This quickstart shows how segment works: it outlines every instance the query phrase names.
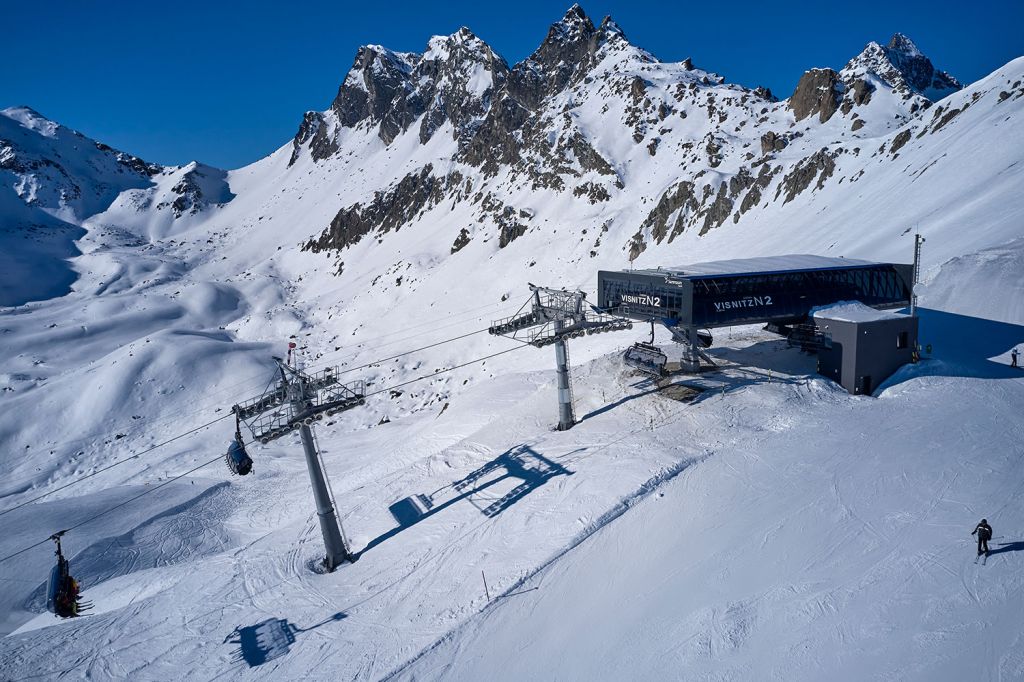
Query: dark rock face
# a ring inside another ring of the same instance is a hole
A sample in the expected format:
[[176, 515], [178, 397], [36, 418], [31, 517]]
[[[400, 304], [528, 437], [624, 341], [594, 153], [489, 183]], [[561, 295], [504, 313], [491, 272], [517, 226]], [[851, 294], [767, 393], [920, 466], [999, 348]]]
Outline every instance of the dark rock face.
[[[543, 43], [528, 59], [513, 68], [476, 134], [461, 155], [461, 160], [481, 168], [487, 175], [494, 175], [501, 165], [513, 165], [522, 159], [527, 148], [542, 156], [557, 157], [559, 153], [552, 154], [549, 145], [544, 145], [546, 134], [536, 113], [545, 100], [560, 93], [570, 86], [584, 79], [596, 63], [596, 55], [603, 46], [626, 41], [622, 30], [607, 17], [597, 29], [578, 5], [574, 5], [561, 20], [552, 25]], [[584, 168], [600, 168], [603, 174], [615, 174], [610, 165], [580, 136], [572, 136], [565, 141], [574, 148]]]
[[817, 189], [822, 189], [826, 180], [833, 175], [836, 165], [834, 159], [840, 153], [838, 150], [830, 151], [825, 147], [814, 154], [800, 161], [790, 172], [785, 175], [776, 192], [776, 200], [781, 192], [785, 191], [785, 198], [783, 204], [790, 202], [810, 186], [811, 182], [818, 177]]
[[[659, 244], [667, 235], [669, 243], [684, 230], [688, 218], [699, 210], [700, 203], [695, 192], [695, 184], [690, 181], [683, 181], [665, 193], [651, 212], [643, 224], [641, 229], [649, 229], [653, 239]], [[669, 224], [672, 220], [671, 229]]]
[[338, 152], [338, 146], [336, 141], [328, 135], [327, 125], [323, 115], [317, 112], [310, 111], [305, 114], [303, 121], [293, 140], [293, 151], [288, 165], [291, 166], [297, 160], [303, 145], [308, 143], [311, 157], [316, 161], [328, 158]]
[[366, 206], [358, 204], [341, 209], [321, 236], [304, 244], [303, 250], [318, 252], [330, 249], [340, 250], [356, 244], [365, 236], [374, 231], [381, 233], [397, 230], [412, 219], [421, 211], [436, 205], [444, 196], [447, 189], [462, 182], [461, 174], [455, 173], [440, 179], [432, 175], [433, 167], [429, 164], [416, 173], [408, 175], [387, 191], [375, 193], [373, 200]]
[[867, 104], [870, 100], [872, 94], [874, 90], [874, 86], [865, 80], [861, 79], [857, 79], [854, 83], [852, 89], [852, 99], [854, 104], [859, 105]]
[[[404, 95], [417, 55], [398, 53], [376, 46], [364, 46], [359, 49], [355, 61], [331, 106], [343, 127], [353, 127], [367, 118], [378, 123], [391, 114], [392, 121], [402, 113], [392, 114], [392, 104], [400, 93]], [[387, 133], [382, 131], [381, 136], [384, 140]]]
[[[508, 73], [508, 67], [504, 60], [466, 27], [450, 36], [433, 38], [424, 54], [395, 52], [379, 46], [364, 46], [358, 51], [355, 61], [329, 110], [341, 128], [353, 128], [363, 124], [377, 127], [379, 136], [387, 145], [419, 119], [419, 140], [425, 144], [446, 121], [453, 124], [455, 138], [463, 145], [467, 143], [490, 107], [494, 92], [503, 85]], [[314, 160], [326, 158], [337, 152], [337, 131], [329, 131], [323, 116], [312, 111], [306, 115], [294, 140], [293, 164], [304, 145], [308, 143]]]
[[729, 196], [727, 183], [723, 182], [720, 186], [714, 201], [705, 213], [705, 218], [699, 234], [704, 235], [710, 230], [721, 225], [729, 216], [732, 210], [733, 202]]
[[611, 198], [610, 195], [605, 187], [592, 183], [584, 183], [572, 189], [575, 197], [587, 197], [591, 204], [607, 201]]
[[789, 106], [793, 111], [797, 121], [802, 120], [815, 113], [819, 114], [819, 120], [823, 123], [829, 120], [838, 108], [843, 90], [843, 86], [835, 70], [827, 69], [815, 69], [805, 72], [789, 101]]
[[470, 240], [469, 232], [466, 228], [462, 228], [459, 234], [454, 241], [450, 251], [451, 254], [455, 254], [469, 244]]
[[499, 225], [499, 247], [504, 248], [516, 239], [525, 234], [527, 227], [514, 221]]
[[781, 151], [787, 146], [788, 142], [786, 138], [773, 131], [768, 131], [761, 136], [761, 144], [762, 154]]
[[949, 92], [961, 89], [962, 85], [948, 73], [935, 69], [931, 61], [919, 51], [916, 45], [905, 35], [897, 32], [884, 49], [887, 58], [900, 73], [909, 88], [932, 99], [937, 99], [934, 93], [948, 94]]
[[912, 134], [910, 130], [905, 130], [901, 132], [894, 138], [889, 150], [891, 154], [896, 154], [911, 138]]
[[[420, 141], [425, 144], [445, 121], [451, 121], [456, 130], [456, 137], [463, 143], [468, 142], [478, 123], [487, 113], [494, 93], [504, 84], [509, 72], [506, 62], [464, 26], [454, 35], [441, 40], [435, 39], [411, 76], [423, 84], [417, 89], [416, 100], [427, 103], [427, 113], [420, 127]], [[476, 82], [482, 72], [490, 77], [483, 83]]]

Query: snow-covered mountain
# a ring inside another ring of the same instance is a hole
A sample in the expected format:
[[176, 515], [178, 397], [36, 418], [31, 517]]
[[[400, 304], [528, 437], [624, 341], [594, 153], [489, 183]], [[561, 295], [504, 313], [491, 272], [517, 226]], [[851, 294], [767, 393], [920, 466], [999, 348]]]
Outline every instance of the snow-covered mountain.
[[[706, 65], [661, 62], [608, 17], [597, 23], [573, 5], [529, 58], [511, 66], [468, 29], [427, 39], [422, 54], [363, 46], [327, 111], [306, 112], [293, 139], [253, 165], [228, 172], [198, 163], [163, 168], [106, 147], [22, 107], [0, 115], [0, 355], [0, 513], [45, 492], [56, 494], [1, 516], [0, 558], [122, 501], [125, 506], [70, 533], [65, 546], [95, 608], [91, 617], [59, 623], [39, 612], [50, 553], [42, 546], [0, 563], [0, 630], [0, 677], [58, 676], [207, 679], [221, 675], [358, 679], [672, 677], [813, 679], [1023, 677], [1019, 541], [1024, 517], [1011, 502], [1024, 485], [1017, 449], [1024, 381], [1005, 365], [1024, 328], [1024, 57], [966, 86], [934, 66], [905, 35], [869, 45], [840, 70], [810, 69], [788, 98], [730, 83]], [[588, 337], [571, 345], [578, 426], [552, 433], [554, 382], [550, 354], [481, 333], [526, 300], [526, 282], [594, 291], [597, 270], [791, 252], [910, 262], [916, 229], [925, 234], [922, 339], [935, 353], [881, 387], [876, 401], [848, 396], [814, 373], [814, 361], [756, 328], [725, 331], [710, 351], [724, 368], [668, 397], [618, 362], [627, 334]], [[221, 452], [234, 429], [226, 420], [178, 439], [268, 386], [274, 354], [293, 336], [306, 363], [339, 365], [381, 392], [317, 430], [344, 524], [361, 561], [326, 576], [308, 571], [321, 546], [303, 466], [291, 437], [253, 449], [256, 475], [229, 481], [210, 467], [153, 490]], [[963, 564], [970, 528], [985, 513], [1009, 546], [981, 571]], [[416, 523], [404, 522], [394, 510], [406, 497], [434, 504]]]
[[137, 212], [148, 212], [150, 222], [170, 223], [186, 215], [194, 215], [205, 206], [230, 200], [224, 172], [195, 162], [179, 169], [163, 167], [114, 149], [50, 120], [28, 107], [14, 107], [0, 110], [0, 212], [4, 220], [0, 241], [0, 305], [9, 306], [66, 294], [77, 277], [66, 259], [79, 255], [75, 241], [85, 234], [82, 225], [89, 218], [128, 202]]

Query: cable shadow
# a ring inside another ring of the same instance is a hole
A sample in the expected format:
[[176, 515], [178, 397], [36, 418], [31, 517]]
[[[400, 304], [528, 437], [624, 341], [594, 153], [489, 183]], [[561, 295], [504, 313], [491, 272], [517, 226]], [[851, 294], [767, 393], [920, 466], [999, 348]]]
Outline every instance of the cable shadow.
[[224, 639], [224, 643], [238, 644], [239, 648], [234, 652], [232, 661], [237, 663], [243, 661], [250, 667], [256, 667], [281, 657], [289, 653], [291, 645], [295, 642], [297, 634], [310, 631], [332, 622], [340, 621], [348, 616], [344, 612], [338, 612], [321, 622], [306, 628], [300, 628], [291, 623], [287, 619], [271, 618], [251, 626], [239, 626]]
[[[647, 390], [632, 394], [626, 396], [596, 409], [584, 415], [579, 419], [579, 423], [598, 416], [614, 409], [624, 404], [636, 399], [659, 392], [662, 389], [655, 384], [655, 387]], [[645, 384], [649, 382], [638, 382]]]
[[456, 504], [507, 480], [520, 479], [520, 483], [485, 507], [477, 509], [486, 517], [495, 517], [556, 476], [573, 475], [572, 471], [540, 454], [528, 445], [520, 445], [509, 450], [441, 490], [453, 489], [457, 494], [439, 504], [436, 498], [437, 493], [412, 495], [390, 505], [389, 510], [399, 525], [373, 539], [358, 553], [358, 557], [410, 527]]

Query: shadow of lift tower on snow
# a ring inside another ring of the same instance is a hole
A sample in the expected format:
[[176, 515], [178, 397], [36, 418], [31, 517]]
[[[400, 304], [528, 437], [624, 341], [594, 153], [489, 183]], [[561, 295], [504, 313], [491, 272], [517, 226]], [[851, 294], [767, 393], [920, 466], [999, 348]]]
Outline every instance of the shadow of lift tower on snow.
[[538, 453], [527, 445], [520, 445], [508, 451], [441, 490], [453, 489], [457, 495], [438, 503], [437, 493], [423, 494], [407, 497], [391, 505], [388, 509], [399, 525], [371, 540], [361, 551], [359, 556], [393, 537], [404, 530], [461, 501], [466, 500], [495, 486], [513, 479], [520, 479], [520, 483], [483, 507], [477, 507], [487, 518], [496, 516], [554, 477], [574, 474], [570, 470]]

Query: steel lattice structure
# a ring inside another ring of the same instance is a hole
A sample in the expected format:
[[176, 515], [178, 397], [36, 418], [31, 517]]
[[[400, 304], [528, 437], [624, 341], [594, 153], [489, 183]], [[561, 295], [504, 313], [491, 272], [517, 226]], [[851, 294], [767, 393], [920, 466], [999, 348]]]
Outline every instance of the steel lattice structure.
[[540, 287], [530, 284], [531, 293], [530, 310], [492, 323], [489, 329], [489, 334], [506, 336], [519, 340], [519, 332], [525, 332], [525, 342], [536, 347], [555, 345], [559, 411], [558, 430], [566, 430], [575, 424], [573, 407], [567, 339], [600, 333], [632, 328], [632, 322], [626, 319], [605, 314], [586, 303], [586, 294], [578, 290], [571, 291]]
[[330, 571], [342, 562], [354, 560], [343, 535], [322, 463], [310, 427], [315, 422], [331, 415], [363, 405], [365, 401], [365, 385], [361, 380], [343, 384], [338, 378], [341, 373], [336, 366], [310, 374], [302, 371], [286, 363], [280, 358], [274, 358], [278, 365], [279, 377], [277, 385], [257, 397], [233, 406], [231, 411], [252, 431], [254, 438], [264, 444], [297, 430], [300, 432], [327, 554], [322, 564]]

